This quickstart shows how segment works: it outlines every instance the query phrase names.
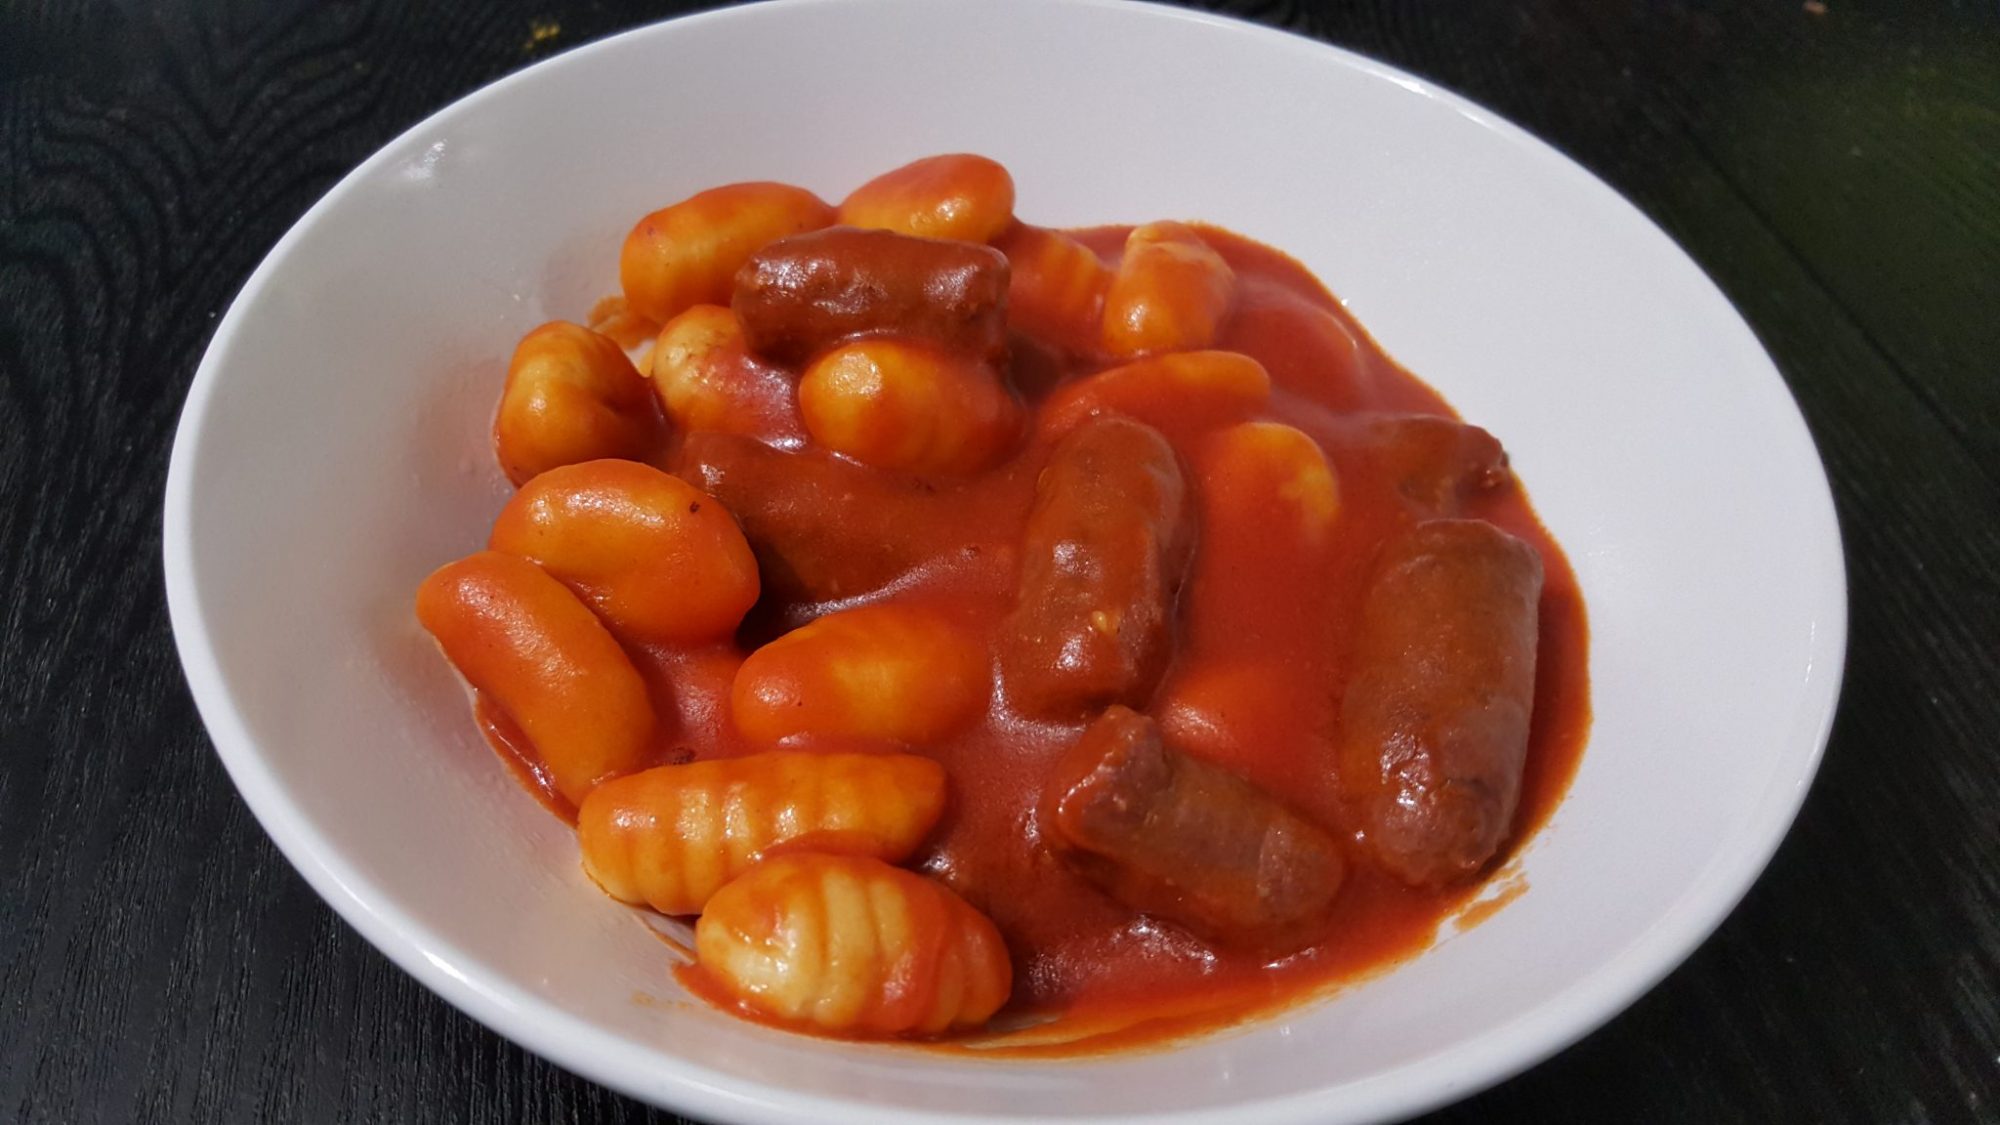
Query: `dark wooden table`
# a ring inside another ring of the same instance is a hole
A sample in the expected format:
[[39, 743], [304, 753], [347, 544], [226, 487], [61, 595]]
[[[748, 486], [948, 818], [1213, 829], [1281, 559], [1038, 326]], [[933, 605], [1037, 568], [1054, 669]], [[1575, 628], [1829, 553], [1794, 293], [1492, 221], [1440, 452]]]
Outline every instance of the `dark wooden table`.
[[[186, 387], [217, 317], [274, 240], [340, 175], [412, 122], [479, 85], [558, 51], [682, 10], [670, 2], [0, 1], [0, 887], [0, 1121], [674, 1121], [561, 1071], [497, 1038], [411, 982], [331, 913], [280, 858], [227, 782], [192, 707], [169, 636], [160, 569], [160, 500], [170, 440]], [[1827, 761], [1794, 830], [1763, 879], [1715, 937], [1634, 1008], [1553, 1061], [1439, 1115], [1439, 1121], [2000, 1121], [2000, 5], [1873, 0], [1615, 3], [1596, 0], [1215, 5], [1380, 57], [1485, 103], [1568, 151], [1651, 214], [1722, 285], [1775, 356], [1821, 445], [1846, 537], [1853, 614], [1846, 688]]]

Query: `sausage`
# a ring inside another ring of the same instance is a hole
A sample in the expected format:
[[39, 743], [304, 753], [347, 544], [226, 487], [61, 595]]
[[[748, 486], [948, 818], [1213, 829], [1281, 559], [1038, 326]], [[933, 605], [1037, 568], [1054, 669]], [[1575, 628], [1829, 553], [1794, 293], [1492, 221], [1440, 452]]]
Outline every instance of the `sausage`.
[[944, 495], [928, 491], [912, 478], [873, 470], [819, 451], [785, 453], [743, 436], [716, 433], [688, 434], [679, 454], [676, 471], [711, 495], [738, 518], [760, 566], [764, 589], [784, 600], [814, 602], [845, 598], [877, 590], [941, 553], [954, 549]]
[[1222, 768], [1164, 746], [1152, 719], [1116, 705], [1094, 722], [1061, 761], [1046, 792], [1039, 822], [1045, 844], [1068, 866], [1127, 906], [1180, 924], [1207, 940], [1277, 955], [1292, 952], [1310, 942], [1324, 926], [1341, 888], [1347, 868], [1338, 839], [1253, 784]]
[[778, 240], [752, 255], [736, 275], [732, 307], [742, 322], [753, 352], [782, 362], [797, 363], [858, 334], [893, 334], [930, 340], [950, 350], [984, 359], [999, 358], [1005, 347], [1005, 299], [1009, 285], [1009, 266], [1004, 254], [984, 245], [914, 237], [887, 231], [838, 227]]
[[1391, 486], [1419, 519], [1461, 515], [1466, 498], [1501, 487], [1511, 479], [1507, 457], [1499, 441], [1484, 429], [1444, 416], [1416, 414], [1371, 415], [1360, 419], [1357, 437], [1362, 450], [1383, 469]]
[[1184, 477], [1172, 449], [1156, 429], [1117, 415], [1087, 420], [1058, 443], [1037, 482], [1036, 498], [1026, 526], [1015, 607], [1003, 625], [999, 640], [999, 670], [1008, 700], [1024, 713], [1051, 718], [1075, 718], [1111, 703], [1142, 704], [1164, 671], [1170, 654], [1173, 606], [1191, 553], [1193, 539]]
[[1496, 853], [1511, 826], [1520, 792], [1533, 701], [1542, 563], [1533, 547], [1485, 521], [1451, 519], [1422, 522], [1383, 546], [1364, 597], [1343, 705], [1337, 759], [1339, 787], [1366, 850], [1382, 868], [1411, 885], [1439, 885], [1476, 872]]

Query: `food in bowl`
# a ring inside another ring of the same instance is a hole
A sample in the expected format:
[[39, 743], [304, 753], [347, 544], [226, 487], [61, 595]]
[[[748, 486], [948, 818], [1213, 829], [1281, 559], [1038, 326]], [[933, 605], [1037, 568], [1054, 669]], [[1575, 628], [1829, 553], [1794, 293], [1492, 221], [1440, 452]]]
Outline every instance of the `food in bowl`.
[[868, 1037], [957, 1037], [987, 1050], [1087, 1050], [1152, 1042], [1267, 1012], [1418, 951], [1549, 814], [1574, 770], [1588, 720], [1583, 604], [1565, 558], [1537, 521], [1499, 443], [1390, 360], [1308, 271], [1279, 252], [1215, 227], [1173, 221], [1060, 232], [1019, 221], [1007, 170], [977, 155], [921, 159], [860, 186], [836, 207], [792, 185], [746, 182], [708, 190], [638, 220], [618, 260], [623, 291], [582, 323], [552, 322], [521, 340], [501, 391], [494, 446], [517, 492], [496, 516], [487, 549], [437, 570], [418, 591], [417, 615], [472, 688], [477, 721], [529, 788], [577, 827], [584, 870], [613, 898], [667, 915], [697, 917], [685, 984], [722, 1007], [797, 1031]]

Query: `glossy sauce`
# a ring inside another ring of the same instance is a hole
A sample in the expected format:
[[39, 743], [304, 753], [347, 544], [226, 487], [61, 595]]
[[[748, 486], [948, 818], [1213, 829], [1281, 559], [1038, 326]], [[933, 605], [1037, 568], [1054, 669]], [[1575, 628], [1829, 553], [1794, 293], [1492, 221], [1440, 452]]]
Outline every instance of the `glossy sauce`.
[[[1348, 669], [1348, 638], [1377, 545], [1416, 518], [1351, 416], [1362, 411], [1455, 416], [1440, 396], [1394, 363], [1305, 269], [1276, 251], [1211, 227], [1200, 232], [1238, 273], [1238, 303], [1216, 347], [1247, 353], [1266, 365], [1275, 389], [1259, 417], [1295, 426], [1318, 441], [1336, 470], [1342, 507], [1328, 547], [1316, 556], [1261, 539], [1201, 540], [1179, 601], [1175, 658], [1150, 707], [1173, 744], [1231, 767], [1331, 828], [1344, 823], [1333, 789], [1332, 744]], [[1321, 941], [1277, 962], [1217, 949], [1120, 906], [1049, 858], [1038, 845], [1034, 811], [1052, 764], [1084, 726], [1024, 720], [996, 692], [984, 721], [939, 744], [914, 748], [945, 764], [952, 793], [948, 812], [916, 868], [940, 878], [997, 924], [1015, 960], [1014, 997], [986, 1033], [947, 1046], [987, 1054], [1077, 1054], [1163, 1043], [1312, 998], [1328, 987], [1389, 966], [1428, 947], [1442, 922], [1478, 896], [1481, 880], [1439, 890], [1414, 889], [1357, 862]], [[1051, 439], [1032, 436], [1009, 462], [964, 482], [927, 483], [939, 497], [934, 524], [911, 532], [950, 547], [879, 595], [820, 606], [760, 602], [737, 638], [745, 651], [827, 610], [889, 598], [932, 602], [989, 641], [1013, 602], [1021, 534]], [[1586, 621], [1575, 577], [1516, 482], [1470, 497], [1461, 514], [1486, 519], [1535, 546], [1545, 562], [1534, 713], [1521, 800], [1510, 841], [1488, 870], [1505, 863], [1548, 818], [1573, 777], [1589, 724]], [[726, 649], [635, 652], [662, 721], [653, 757], [660, 763], [750, 752], [728, 722], [729, 683], [742, 654]], [[1031, 410], [1057, 382], [1109, 366], [1102, 357], [1065, 360], [1022, 336], [1013, 339], [1013, 383]], [[574, 819], [503, 714], [481, 705], [480, 723], [519, 778], [559, 815]], [[1187, 414], [1167, 425], [1199, 503], [1198, 448], [1215, 420]], [[1240, 704], [1225, 711], [1230, 737], [1215, 737], [1181, 701], [1203, 698], [1219, 682]], [[1130, 227], [1070, 232], [1114, 264]]]

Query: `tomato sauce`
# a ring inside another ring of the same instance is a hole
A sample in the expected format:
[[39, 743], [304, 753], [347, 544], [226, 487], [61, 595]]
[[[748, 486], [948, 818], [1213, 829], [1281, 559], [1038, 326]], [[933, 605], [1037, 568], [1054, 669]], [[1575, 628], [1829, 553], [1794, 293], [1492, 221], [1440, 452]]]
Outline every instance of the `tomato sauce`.
[[[1258, 512], [1203, 512], [1202, 536], [1179, 602], [1175, 658], [1149, 709], [1176, 748], [1225, 764], [1329, 827], [1344, 823], [1333, 789], [1332, 742], [1348, 672], [1350, 634], [1377, 546], [1416, 519], [1397, 494], [1391, 467], [1357, 430], [1357, 413], [1411, 413], [1457, 417], [1437, 393], [1397, 365], [1305, 268], [1279, 252], [1213, 227], [1199, 232], [1238, 274], [1237, 303], [1216, 346], [1254, 356], [1271, 374], [1273, 397], [1258, 417], [1295, 426], [1319, 442], [1337, 472], [1340, 507], [1330, 545], [1316, 554], [1258, 533]], [[1084, 724], [1038, 722], [1017, 714], [997, 690], [983, 721], [938, 744], [913, 748], [943, 763], [951, 783], [951, 805], [916, 868], [941, 880], [998, 924], [1016, 963], [1013, 998], [985, 1034], [944, 1046], [984, 1054], [1074, 1054], [1157, 1045], [1294, 1005], [1420, 952], [1482, 889], [1479, 879], [1443, 889], [1414, 889], [1357, 861], [1321, 940], [1279, 961], [1213, 947], [1119, 905], [1051, 858], [1038, 842], [1035, 810], [1054, 760], [1079, 737]], [[663, 719], [654, 764], [752, 753], [728, 721], [729, 685], [743, 652], [826, 611], [887, 599], [924, 600], [990, 641], [1013, 602], [1023, 527], [1051, 439], [1033, 435], [1009, 462], [966, 481], [933, 485], [950, 496], [939, 526], [909, 530], [951, 546], [885, 590], [843, 603], [789, 604], [767, 597], [745, 622], [735, 648], [635, 651]], [[1590, 723], [1585, 609], [1573, 572], [1516, 481], [1469, 497], [1463, 515], [1488, 520], [1537, 548], [1544, 563], [1535, 702], [1521, 801], [1499, 868], [1548, 820], [1575, 772]], [[1031, 410], [1062, 381], [1110, 366], [1103, 358], [1067, 358], [1017, 334], [1013, 342], [1013, 384]], [[520, 780], [560, 816], [575, 818], [498, 708], [480, 706], [479, 721]], [[1186, 464], [1215, 420], [1188, 413], [1163, 426]], [[1113, 265], [1131, 227], [1070, 232]], [[1236, 533], [1211, 539], [1212, 524]]]

